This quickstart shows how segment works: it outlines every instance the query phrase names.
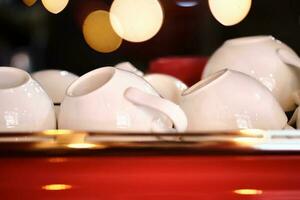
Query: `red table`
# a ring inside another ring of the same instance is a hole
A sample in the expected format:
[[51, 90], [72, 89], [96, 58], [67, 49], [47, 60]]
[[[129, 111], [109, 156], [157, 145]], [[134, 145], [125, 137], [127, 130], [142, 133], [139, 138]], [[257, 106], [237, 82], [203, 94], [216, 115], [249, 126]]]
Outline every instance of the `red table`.
[[148, 73], [161, 73], [170, 75], [175, 77], [181, 80], [189, 86], [191, 86], [199, 81], [200, 81], [202, 73], [207, 62], [208, 58], [209, 57], [201, 56], [189, 56], [183, 57], [185, 56], [179, 57], [174, 56], [172, 57], [164, 57], [156, 59], [150, 62]]
[[1, 170], [0, 193], [0, 199], [119, 199], [191, 199], [286, 199], [300, 199], [300, 156], [265, 156], [261, 155], [253, 156], [202, 156], [192, 155], [170, 156], [130, 156], [64, 157], [36, 157], [28, 158], [20, 157], [0, 159]]
[[20, 145], [14, 150], [15, 143], [0, 145], [0, 199], [94, 199], [117, 200], [121, 199], [142, 200], [158, 199], [168, 200], [187, 199], [191, 200], [210, 199], [300, 199], [300, 152], [260, 151], [254, 151], [250, 149], [234, 146], [234, 143], [224, 142], [204, 142], [200, 143], [182, 142], [154, 142], [150, 145], [146, 143], [136, 143], [129, 148], [128, 142], [121, 145], [117, 143], [118, 148], [106, 148], [105, 144], [96, 149], [74, 149], [66, 148], [61, 144], [61, 149], [51, 148], [52, 143], [39, 151], [22, 151], [35, 145], [35, 143]]

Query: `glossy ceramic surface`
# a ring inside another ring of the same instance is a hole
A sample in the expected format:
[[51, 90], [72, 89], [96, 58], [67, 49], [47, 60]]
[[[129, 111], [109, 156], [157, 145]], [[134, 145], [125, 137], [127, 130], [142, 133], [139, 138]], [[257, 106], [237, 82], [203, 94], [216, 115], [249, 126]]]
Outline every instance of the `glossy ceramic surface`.
[[148, 74], [143, 77], [156, 89], [156, 90], [161, 96], [177, 104], [179, 103], [181, 96], [182, 92], [188, 87], [183, 82], [176, 78], [168, 75], [162, 74]]
[[66, 97], [62, 103], [59, 118], [59, 128], [64, 129], [100, 131], [118, 131], [122, 132], [127, 131], [139, 132], [164, 131], [170, 131], [173, 123], [177, 131], [181, 132], [186, 130], [187, 122], [184, 112], [175, 104], [159, 97], [158, 93], [141, 77], [133, 73], [111, 67], [106, 67], [97, 69], [86, 74], [78, 79], [68, 88]]
[[0, 67], [0, 132], [37, 131], [48, 129], [56, 129], [56, 122], [54, 110], [52, 102], [48, 96], [38, 83], [32, 79], [28, 73], [22, 70], [14, 68], [8, 67]]
[[123, 62], [115, 66], [116, 68], [128, 71], [136, 74], [143, 77], [147, 82], [151, 84], [151, 85], [160, 95], [160, 96], [173, 102], [177, 104], [178, 104], [181, 96], [181, 93], [188, 87], [183, 82], [176, 78], [172, 76], [164, 74], [157, 74], [159, 73], [143, 75], [145, 74], [139, 70], [130, 63], [128, 62]]
[[292, 111], [295, 107], [295, 101], [293, 98], [293, 93], [299, 90], [300, 86], [300, 75], [299, 77], [300, 60], [295, 52], [285, 44], [277, 40], [271, 36], [252, 36], [254, 37], [249, 37], [233, 39], [226, 41], [211, 57], [205, 67], [202, 77], [204, 78], [217, 71], [226, 68], [243, 72], [257, 79], [269, 89], [280, 103], [285, 111]]
[[78, 78], [78, 76], [72, 73], [66, 71], [60, 70], [42, 70], [44, 71], [39, 71], [32, 74], [32, 76], [43, 88], [51, 98], [54, 103], [61, 103], [65, 95], [66, 90], [70, 85], [70, 84]]
[[65, 95], [65, 93], [70, 84], [78, 78], [78, 76], [74, 74], [67, 71], [59, 70], [44, 70], [33, 73], [32, 76], [43, 88], [47, 93], [52, 100], [55, 105], [54, 107], [56, 115], [56, 119], [57, 118], [60, 110], [60, 104], [62, 101]]
[[122, 62], [114, 66], [117, 68], [123, 70], [129, 71], [134, 73], [140, 76], [143, 76], [144, 74], [143, 72], [138, 69], [129, 62]]
[[185, 111], [189, 122], [187, 131], [206, 131], [229, 130], [244, 129], [246, 128], [270, 130], [275, 129], [282, 129], [287, 123], [287, 118], [284, 112], [269, 90], [253, 78], [243, 73], [231, 70], [223, 70], [213, 74], [200, 82], [199, 82], [184, 92], [180, 104], [181, 108]]

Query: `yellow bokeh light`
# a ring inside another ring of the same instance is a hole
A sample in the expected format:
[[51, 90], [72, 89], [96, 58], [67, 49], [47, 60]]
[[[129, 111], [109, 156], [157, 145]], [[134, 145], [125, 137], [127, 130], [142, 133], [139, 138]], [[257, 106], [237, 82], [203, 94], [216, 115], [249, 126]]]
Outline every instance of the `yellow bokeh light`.
[[23, 0], [23, 3], [30, 7], [31, 6], [35, 4], [37, 0]]
[[70, 143], [72, 144], [68, 144], [67, 147], [75, 149], [89, 149], [97, 147], [97, 146], [96, 144], [84, 143]]
[[241, 195], [259, 195], [263, 193], [263, 192], [262, 190], [252, 189], [237, 189], [239, 190], [234, 190], [234, 193]]
[[69, 1], [70, 0], [42, 0], [42, 3], [47, 10], [52, 13], [56, 14], [62, 11], [67, 5]]
[[51, 184], [43, 186], [42, 185], [42, 189], [50, 191], [54, 191], [65, 190], [71, 189], [72, 187], [71, 185], [63, 184]]
[[160, 29], [162, 25], [163, 21], [163, 12], [162, 8], [160, 4], [157, 0], [114, 0], [111, 7], [110, 12], [110, 18], [113, 28], [119, 36], [128, 41], [133, 42], [142, 42], [150, 39], [156, 35]]
[[252, 0], [209, 0], [209, 6], [212, 13], [215, 18], [222, 24], [226, 26], [229, 26], [234, 25], [242, 21], [248, 14], [250, 10], [252, 2]]
[[51, 136], [64, 135], [68, 135], [74, 133], [73, 131], [69, 130], [45, 130], [47, 131], [43, 131], [43, 134]]
[[108, 12], [103, 10], [98, 10], [89, 14], [85, 20], [83, 26], [83, 33], [85, 40], [90, 47], [95, 50], [99, 52], [106, 53], [112, 52], [119, 48], [122, 42], [122, 38], [117, 35], [111, 25]]

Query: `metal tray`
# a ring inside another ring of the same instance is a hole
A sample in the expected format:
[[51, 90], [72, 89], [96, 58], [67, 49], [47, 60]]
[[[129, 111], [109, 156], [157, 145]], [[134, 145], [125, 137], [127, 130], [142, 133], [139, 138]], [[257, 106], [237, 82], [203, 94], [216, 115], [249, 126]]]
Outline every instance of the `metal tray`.
[[230, 131], [222, 132], [188, 133], [112, 133], [89, 132], [65, 130], [47, 130], [47, 131], [28, 133], [0, 133], [0, 154], [3, 155], [11, 154], [13, 152], [42, 152], [46, 153], [53, 152], [96, 152], [114, 149], [125, 149], [129, 150], [150, 149], [160, 151], [175, 149], [179, 152], [185, 150], [203, 152], [282, 152], [300, 152], [300, 131], [293, 130], [277, 131], [249, 130]]

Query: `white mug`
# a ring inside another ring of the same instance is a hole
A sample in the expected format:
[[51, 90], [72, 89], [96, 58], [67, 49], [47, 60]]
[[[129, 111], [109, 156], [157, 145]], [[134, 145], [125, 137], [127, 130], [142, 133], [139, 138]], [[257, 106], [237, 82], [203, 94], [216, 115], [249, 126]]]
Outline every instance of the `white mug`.
[[61, 105], [61, 111], [59, 115], [59, 129], [66, 129], [82, 130], [95, 131], [107, 131], [130, 132], [162, 132], [171, 130], [173, 124], [177, 132], [185, 132], [187, 124], [186, 116], [179, 106], [171, 102], [160, 97], [157, 93], [142, 77], [130, 72], [112, 67], [104, 67], [92, 71], [84, 75], [71, 84], [67, 90], [66, 95]]
[[292, 111], [295, 107], [295, 102], [293, 98], [294, 93], [300, 89], [300, 75], [299, 77], [300, 59], [294, 51], [285, 44], [277, 40], [271, 36], [253, 36], [251, 37], [245, 37], [228, 40], [218, 49], [213, 54], [206, 65], [202, 77], [203, 79], [213, 73], [226, 68], [242, 72], [254, 77], [267, 87], [273, 94], [279, 102], [285, 111]]
[[187, 86], [183, 82], [176, 78], [168, 75], [162, 74], [148, 74], [144, 76], [144, 77], [156, 90], [162, 97], [171, 101], [177, 104], [179, 103], [181, 96], [182, 92], [187, 89]]
[[287, 123], [287, 117], [279, 104], [268, 89], [255, 79], [243, 73], [231, 70], [222, 70], [209, 76], [205, 79], [197, 83], [185, 91], [182, 96], [180, 104], [181, 108], [185, 111], [188, 119], [188, 127], [187, 131], [218, 131], [244, 129], [255, 129], [276, 130], [283, 129]]
[[50, 70], [44, 70], [33, 73], [32, 76], [42, 87], [46, 92], [52, 100], [55, 106], [54, 105], [56, 116], [58, 116], [60, 105], [65, 95], [65, 93], [67, 89], [71, 84], [74, 81], [78, 78], [78, 76], [74, 74], [67, 71], [61, 70], [57, 70], [54, 69]]
[[52, 102], [48, 96], [38, 83], [30, 77], [28, 73], [22, 70], [16, 68], [8, 67], [0, 67], [0, 132], [26, 132], [39, 131], [56, 128], [56, 122], [54, 110]]
[[125, 61], [125, 62], [118, 63], [118, 64], [114, 66], [119, 69], [128, 71], [136, 74], [140, 76], [144, 76], [144, 73], [138, 69], [133, 65], [129, 62]]

